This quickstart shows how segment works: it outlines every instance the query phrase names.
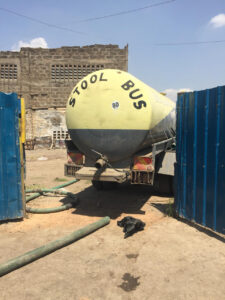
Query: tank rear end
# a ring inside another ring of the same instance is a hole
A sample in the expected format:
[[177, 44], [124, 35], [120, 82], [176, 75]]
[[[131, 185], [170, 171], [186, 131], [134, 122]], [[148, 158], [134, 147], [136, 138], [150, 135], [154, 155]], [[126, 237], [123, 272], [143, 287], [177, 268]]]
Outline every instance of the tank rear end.
[[68, 129], [72, 140], [77, 147], [88, 159], [94, 163], [103, 156], [108, 162], [113, 164], [127, 160], [140, 150], [149, 147], [154, 143], [172, 136], [175, 129], [175, 103], [159, 93], [128, 73], [118, 70], [105, 69], [107, 70], [97, 71], [85, 77], [76, 85], [71, 93], [67, 104], [66, 119]]

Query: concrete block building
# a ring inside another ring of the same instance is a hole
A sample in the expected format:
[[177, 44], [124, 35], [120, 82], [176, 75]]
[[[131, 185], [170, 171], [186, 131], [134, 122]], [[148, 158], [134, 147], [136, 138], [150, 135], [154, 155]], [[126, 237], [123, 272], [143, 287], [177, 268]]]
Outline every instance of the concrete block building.
[[127, 71], [128, 67], [128, 45], [121, 49], [116, 45], [92, 45], [80, 47], [76, 46], [70, 47], [64, 47], [53, 49], [31, 48], [21, 48], [20, 52], [0, 51], [0, 91], [7, 93], [16, 92], [19, 97], [23, 97], [26, 103], [27, 129], [27, 138], [41, 140], [48, 137], [52, 137], [54, 132], [55, 134], [66, 130], [65, 120], [64, 116], [66, 103], [69, 95], [74, 85], [86, 75], [96, 70], [111, 68], [119, 69]]

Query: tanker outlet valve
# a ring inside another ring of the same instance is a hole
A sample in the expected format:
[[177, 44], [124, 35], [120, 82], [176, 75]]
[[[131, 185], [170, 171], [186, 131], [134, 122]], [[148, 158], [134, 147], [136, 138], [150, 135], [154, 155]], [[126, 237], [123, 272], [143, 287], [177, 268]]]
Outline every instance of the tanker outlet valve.
[[103, 168], [106, 164], [106, 160], [105, 160], [101, 158], [97, 160], [95, 164], [95, 167], [98, 169]]

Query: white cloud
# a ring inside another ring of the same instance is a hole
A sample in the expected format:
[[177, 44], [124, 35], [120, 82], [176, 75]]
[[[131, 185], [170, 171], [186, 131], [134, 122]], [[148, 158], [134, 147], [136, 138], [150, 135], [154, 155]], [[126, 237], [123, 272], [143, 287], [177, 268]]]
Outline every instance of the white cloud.
[[221, 14], [219, 14], [215, 16], [212, 18], [211, 19], [209, 23], [211, 25], [215, 28], [217, 28], [225, 26], [225, 14], [223, 13]]
[[170, 88], [171, 89], [166, 89], [162, 92], [165, 93], [167, 97], [176, 102], [177, 100], [177, 93], [184, 92], [191, 92], [193, 91], [189, 88], [174, 89]]
[[21, 50], [19, 49], [23, 47], [40, 48], [38, 47], [44, 48], [48, 48], [48, 45], [46, 41], [43, 37], [39, 37], [37, 38], [36, 38], [29, 40], [31, 41], [25, 42], [21, 40], [15, 44], [13, 45], [12, 50], [13, 51], [18, 51]]

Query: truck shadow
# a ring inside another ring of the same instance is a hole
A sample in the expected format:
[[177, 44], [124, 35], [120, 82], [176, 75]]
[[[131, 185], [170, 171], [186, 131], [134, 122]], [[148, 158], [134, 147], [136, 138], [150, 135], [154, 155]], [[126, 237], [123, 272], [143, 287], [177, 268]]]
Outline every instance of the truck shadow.
[[[146, 202], [150, 201], [151, 197], [156, 194], [151, 187], [139, 185], [120, 184], [115, 188], [102, 190], [98, 191], [94, 187], [90, 186], [84, 190], [76, 194], [80, 202], [76, 205], [76, 209], [72, 212], [75, 214], [90, 216], [97, 216], [101, 217], [108, 216], [113, 219], [118, 218], [122, 213], [129, 214], [133, 214], [144, 215], [146, 211], [142, 209]], [[65, 202], [63, 199], [60, 201]], [[162, 197], [162, 195], [159, 196]]]

